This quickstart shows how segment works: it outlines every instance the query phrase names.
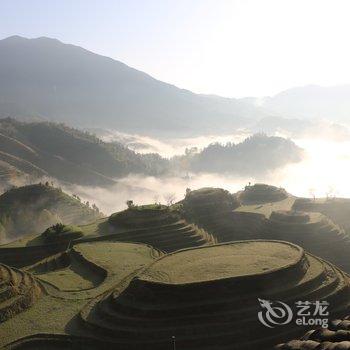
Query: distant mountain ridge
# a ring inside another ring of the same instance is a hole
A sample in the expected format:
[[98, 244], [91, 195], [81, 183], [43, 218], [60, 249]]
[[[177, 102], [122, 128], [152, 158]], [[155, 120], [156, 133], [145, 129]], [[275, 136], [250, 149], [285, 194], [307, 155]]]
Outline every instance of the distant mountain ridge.
[[288, 89], [273, 96], [260, 99], [242, 99], [247, 103], [258, 104], [270, 114], [293, 118], [318, 119], [326, 119], [334, 122], [343, 123], [350, 123], [350, 85], [325, 86], [307, 85]]
[[209, 95], [200, 95], [157, 80], [144, 73], [113, 59], [95, 54], [80, 47], [63, 43], [55, 39], [44, 38], [28, 39], [16, 35], [0, 41], [0, 117], [11, 117], [48, 120], [67, 123], [79, 127], [108, 127], [125, 131], [160, 135], [171, 134], [192, 135], [196, 133], [220, 132], [245, 125], [250, 119], [267, 116], [262, 110], [250, 104], [239, 100]]
[[296, 163], [302, 161], [305, 152], [291, 140], [280, 137], [268, 136], [264, 134], [256, 134], [237, 144], [231, 143], [224, 144], [216, 143], [212, 143], [199, 152], [191, 154], [190, 152], [184, 156], [174, 157], [174, 160], [180, 163], [188, 164], [190, 170], [196, 173], [202, 172], [224, 174], [233, 174], [249, 176], [262, 174], [284, 166], [290, 163]]
[[82, 185], [107, 186], [115, 184], [115, 178], [122, 177], [132, 173], [139, 173], [157, 175], [157, 165], [161, 166], [163, 160], [157, 155], [139, 155], [118, 143], [108, 144], [103, 142], [93, 135], [62, 125], [46, 122], [35, 122], [25, 123], [10, 118], [0, 119], [0, 172], [9, 173], [12, 166], [20, 173], [24, 173], [36, 179], [47, 176], [69, 183], [74, 183]]
[[5, 179], [25, 174], [32, 178], [32, 182], [44, 178], [54, 178], [68, 184], [75, 184], [86, 186], [108, 187], [117, 184], [118, 179], [134, 174], [153, 176], [183, 175], [189, 172], [218, 172], [250, 175], [272, 170], [292, 162], [299, 162], [302, 157], [302, 151], [293, 141], [278, 137], [273, 137], [257, 134], [238, 144], [229, 143], [225, 145], [217, 144], [211, 144], [200, 151], [195, 147], [182, 155], [175, 156], [169, 159], [161, 157], [158, 153], [139, 154], [129, 149], [118, 142], [108, 143], [102, 141], [94, 135], [61, 124], [46, 122], [21, 122], [10, 118], [0, 119], [0, 184], [4, 185]]

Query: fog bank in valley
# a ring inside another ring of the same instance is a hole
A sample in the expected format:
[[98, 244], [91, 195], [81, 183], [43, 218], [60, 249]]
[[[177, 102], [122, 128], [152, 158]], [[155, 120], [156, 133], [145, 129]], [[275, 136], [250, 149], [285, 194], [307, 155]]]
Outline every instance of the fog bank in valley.
[[125, 202], [130, 199], [139, 204], [158, 202], [166, 203], [170, 197], [177, 201], [183, 199], [186, 188], [197, 189], [203, 187], [221, 187], [233, 192], [239, 191], [250, 182], [262, 182], [286, 188], [288, 192], [298, 196], [310, 197], [314, 194], [320, 197], [324, 197], [328, 195], [340, 197], [350, 197], [350, 185], [347, 180], [348, 176], [348, 166], [350, 159], [350, 141], [328, 141], [308, 138], [292, 140], [305, 150], [305, 156], [302, 162], [292, 164], [260, 176], [252, 177], [202, 173], [198, 174], [192, 174], [182, 177], [159, 177], [136, 175], [130, 175], [118, 180], [118, 184], [109, 189], [97, 187], [71, 186], [63, 186], [63, 189], [71, 193], [76, 193], [84, 199], [96, 204], [106, 215], [126, 207]]

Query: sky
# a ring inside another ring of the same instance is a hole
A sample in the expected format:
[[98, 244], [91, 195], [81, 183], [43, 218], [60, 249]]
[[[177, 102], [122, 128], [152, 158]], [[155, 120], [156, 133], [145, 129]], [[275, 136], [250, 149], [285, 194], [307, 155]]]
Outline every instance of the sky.
[[32, 38], [45, 36], [81, 46], [94, 52], [114, 58], [145, 72], [160, 80], [197, 92], [233, 97], [258, 96], [269, 96], [292, 87], [313, 84], [326, 86], [350, 83], [350, 48], [348, 36], [350, 32], [350, 1], [346, 0], [97, 0], [0, 0], [0, 40], [14, 34]]

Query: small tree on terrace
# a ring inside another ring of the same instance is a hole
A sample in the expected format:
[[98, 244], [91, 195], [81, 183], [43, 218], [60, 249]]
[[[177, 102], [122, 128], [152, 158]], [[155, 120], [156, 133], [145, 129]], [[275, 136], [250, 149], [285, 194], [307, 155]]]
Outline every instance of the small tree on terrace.
[[159, 196], [157, 193], [154, 197], [154, 203], [157, 204], [159, 203]]
[[176, 198], [176, 197], [175, 193], [167, 193], [169, 194], [165, 194], [164, 197], [164, 198], [166, 202], [167, 206], [169, 206], [173, 204]]
[[134, 207], [135, 206], [133, 200], [128, 200], [127, 199], [126, 204], [129, 209]]
[[310, 188], [309, 191], [309, 193], [312, 197], [315, 202], [316, 197], [315, 192], [316, 192], [314, 188]]
[[335, 194], [336, 192], [333, 186], [329, 186], [327, 193], [326, 191], [326, 196], [327, 200], [332, 199], [330, 198], [335, 198]]

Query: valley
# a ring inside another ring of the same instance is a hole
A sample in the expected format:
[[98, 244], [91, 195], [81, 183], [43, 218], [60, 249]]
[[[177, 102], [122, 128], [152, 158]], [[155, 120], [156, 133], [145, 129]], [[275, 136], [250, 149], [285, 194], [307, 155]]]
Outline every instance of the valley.
[[239, 0], [154, 0], [16, 1], [2, 0], [0, 8], [0, 350], [350, 350], [350, 85], [348, 37], [350, 4], [345, 1]]
[[[348, 232], [349, 218], [347, 202], [330, 199], [322, 202], [297, 198], [283, 189], [263, 184], [254, 184], [235, 194], [219, 188], [204, 188], [187, 192], [183, 200], [168, 206], [155, 203], [141, 206], [130, 203], [127, 209], [85, 224], [54, 226], [42, 233], [25, 235], [21, 238], [0, 247], [1, 279], [3, 287], [0, 307], [2, 339], [0, 345], [6, 349], [60, 349], [67, 348], [80, 349], [82, 344], [90, 350], [98, 347], [129, 349], [161, 349], [171, 345], [174, 335], [178, 347], [188, 349], [225, 349], [231, 346], [242, 349], [271, 349], [274, 345], [300, 336], [308, 329], [291, 325], [268, 331], [258, 320], [259, 299], [278, 300], [290, 303], [301, 299], [330, 301], [330, 318], [346, 318], [350, 304], [350, 288], [348, 254], [350, 239]], [[327, 217], [326, 208], [336, 204], [342, 215]], [[14, 283], [18, 283], [20, 290], [29, 290], [31, 294], [18, 297]], [[295, 349], [279, 345], [279, 349]]]

